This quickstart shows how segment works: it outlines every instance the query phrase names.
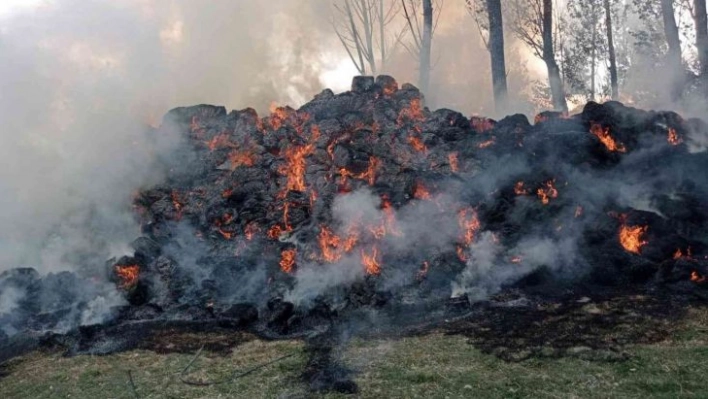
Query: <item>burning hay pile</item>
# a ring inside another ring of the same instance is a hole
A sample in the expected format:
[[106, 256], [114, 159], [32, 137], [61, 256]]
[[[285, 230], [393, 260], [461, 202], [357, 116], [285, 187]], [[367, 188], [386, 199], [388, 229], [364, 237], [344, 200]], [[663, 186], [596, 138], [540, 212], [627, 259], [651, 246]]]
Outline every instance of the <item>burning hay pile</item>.
[[[169, 172], [163, 184], [135, 194], [134, 207], [143, 235], [133, 242], [134, 255], [109, 261], [107, 273], [130, 305], [106, 310], [109, 317], [86, 319], [86, 310], [100, 307], [90, 295], [77, 295], [72, 286], [94, 281], [68, 274], [40, 277], [29, 269], [17, 269], [0, 275], [0, 289], [21, 292], [18, 310], [0, 320], [5, 331], [38, 330], [67, 331], [75, 326], [105, 322], [164, 320], [198, 323], [212, 321], [225, 328], [260, 323], [261, 331], [277, 336], [308, 330], [339, 315], [364, 309], [442, 309], [451, 297], [462, 303], [481, 301], [508, 287], [548, 287], [653, 285], [702, 296], [707, 282], [708, 156], [699, 146], [708, 129], [701, 120], [684, 120], [674, 112], [644, 112], [615, 103], [588, 103], [580, 115], [571, 116], [548, 112], [538, 115], [532, 125], [522, 114], [495, 121], [443, 109], [430, 112], [417, 88], [380, 76], [355, 78], [350, 92], [335, 95], [327, 89], [299, 109], [275, 106], [267, 117], [259, 117], [253, 109], [228, 112], [222, 107], [204, 105], [170, 110], [156, 136], [178, 132], [184, 141], [174, 159], [164, 161]], [[57, 298], [49, 308], [38, 304], [48, 291]]]

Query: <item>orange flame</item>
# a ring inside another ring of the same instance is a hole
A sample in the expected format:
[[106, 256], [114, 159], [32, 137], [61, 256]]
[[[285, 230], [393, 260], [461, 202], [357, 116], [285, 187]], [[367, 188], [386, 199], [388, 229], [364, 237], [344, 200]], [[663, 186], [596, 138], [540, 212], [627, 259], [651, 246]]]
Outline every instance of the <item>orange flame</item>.
[[483, 149], [484, 149], [491, 146], [495, 144], [496, 142], [494, 137], [483, 142], [478, 144], [478, 148]]
[[554, 185], [555, 179], [545, 183], [545, 187], [540, 188], [537, 190], [537, 194], [541, 201], [543, 205], [547, 205], [550, 201], [550, 199], [554, 199], [558, 197], [558, 192]]
[[330, 263], [338, 262], [344, 254], [350, 252], [358, 242], [359, 236], [358, 232], [354, 226], [351, 227], [345, 239], [343, 239], [332, 231], [331, 229], [324, 225], [321, 225], [318, 237], [318, 241], [323, 261]]
[[408, 141], [417, 152], [426, 152], [427, 148], [423, 143], [421, 139], [415, 136], [408, 136]]
[[465, 252], [465, 247], [461, 246], [462, 245], [457, 245], [456, 250], [457, 255], [459, 259], [463, 262], [466, 262], [469, 258], [467, 254]]
[[707, 277], [702, 275], [696, 271], [695, 270], [691, 272], [691, 275], [690, 280], [695, 283], [700, 284], [707, 283], [708, 279]]
[[469, 247], [473, 243], [477, 233], [481, 229], [481, 224], [478, 218], [476, 210], [473, 208], [464, 208], [458, 212], [458, 224], [461, 230], [461, 239], [465, 246]]
[[180, 220], [182, 216], [182, 212], [183, 206], [181, 202], [179, 201], [178, 192], [174, 190], [171, 193], [171, 199], [174, 207], [177, 213], [176, 220]]
[[228, 240], [232, 239], [234, 233], [226, 231], [221, 228], [218, 228], [218, 232], [226, 239]]
[[326, 226], [322, 225], [320, 228], [320, 233], [318, 237], [319, 244], [323, 260], [330, 263], [334, 263], [340, 259], [342, 255], [338, 250], [341, 243], [341, 238], [334, 233]]
[[[306, 168], [306, 162], [305, 158], [314, 150], [314, 144], [311, 143], [305, 146], [286, 148], [284, 156], [287, 161], [287, 165], [280, 168], [278, 172], [288, 177], [287, 178], [286, 190], [304, 192], [306, 188], [304, 177]], [[281, 192], [281, 196], [283, 197], [286, 195]]]
[[618, 142], [610, 135], [609, 128], [593, 122], [589, 131], [596, 136], [609, 151], [616, 152], [626, 152], [626, 148], [623, 144]]
[[625, 250], [631, 253], [640, 254], [642, 247], [649, 243], [642, 238], [648, 229], [648, 226], [629, 226], [622, 224], [619, 230], [619, 239], [620, 243]]
[[459, 170], [458, 152], [453, 152], [449, 154], [448, 155], [448, 162], [450, 166], [452, 172], [457, 173]]
[[425, 120], [425, 116], [423, 112], [423, 109], [421, 101], [418, 97], [411, 100], [411, 101], [408, 107], [402, 108], [397, 118], [397, 124], [400, 128], [406, 121], [421, 122]]
[[431, 195], [429, 191], [424, 185], [419, 182], [417, 182], [414, 189], [414, 193], [413, 194], [414, 198], [422, 200], [429, 200], [431, 199]]
[[516, 183], [514, 187], [514, 191], [516, 195], [528, 195], [529, 193], [528, 189], [527, 189], [523, 186], [526, 184], [522, 181], [520, 181]]
[[281, 270], [286, 273], [291, 273], [294, 266], [297, 252], [293, 247], [292, 249], [286, 249], [281, 252], [281, 259], [279, 263]]
[[268, 230], [267, 235], [270, 239], [278, 239], [283, 232], [284, 232], [283, 228], [279, 225], [274, 225]]
[[386, 230], [395, 236], [401, 236], [402, 234], [397, 225], [394, 209], [389, 199], [386, 195], [383, 195], [381, 204], [382, 210], [384, 214], [384, 221], [386, 226]]
[[353, 173], [344, 168], [340, 168], [340, 174], [343, 179], [342, 183], [346, 185], [346, 179], [350, 177], [358, 179], [366, 180], [369, 185], [374, 185], [376, 177], [376, 173], [379, 168], [381, 164], [380, 160], [378, 158], [371, 156], [369, 159], [369, 163], [368, 167], [366, 171], [359, 174]]
[[376, 275], [380, 274], [381, 266], [378, 249], [376, 245], [374, 245], [370, 254], [369, 254], [363, 249], [361, 249], [362, 264], [365, 268], [365, 270], [368, 275]]
[[534, 124], [537, 124], [548, 121], [548, 117], [544, 115], [540, 114], [536, 114], [534, 118]]
[[673, 255], [673, 259], [675, 260], [679, 259], [683, 257], [682, 251], [679, 247]]
[[294, 113], [294, 111], [287, 107], [278, 107], [276, 102], [271, 102], [269, 109], [271, 114], [268, 119], [271, 126], [274, 130], [278, 130], [284, 123], [288, 117]]
[[668, 132], [667, 140], [670, 145], [675, 146], [680, 144], [684, 141], [683, 140], [678, 134], [674, 128], [670, 128], [669, 127]]
[[692, 248], [688, 247], [685, 256], [680, 248], [677, 248], [675, 253], [673, 255], [673, 259], [675, 260], [680, 259], [685, 257], [690, 259], [692, 256], [691, 249]]
[[139, 274], [140, 269], [138, 265], [116, 265], [114, 268], [116, 274], [120, 280], [119, 287], [123, 289], [129, 289], [133, 287], [137, 284], [138, 280]]
[[211, 140], [205, 142], [205, 143], [211, 152], [219, 148], [228, 147], [235, 147], [235, 145], [230, 142], [228, 133], [220, 133], [212, 138]]
[[240, 166], [245, 166], [250, 167], [255, 164], [255, 158], [253, 154], [246, 152], [233, 151], [229, 154], [228, 159], [231, 163], [230, 170], [233, 171]]

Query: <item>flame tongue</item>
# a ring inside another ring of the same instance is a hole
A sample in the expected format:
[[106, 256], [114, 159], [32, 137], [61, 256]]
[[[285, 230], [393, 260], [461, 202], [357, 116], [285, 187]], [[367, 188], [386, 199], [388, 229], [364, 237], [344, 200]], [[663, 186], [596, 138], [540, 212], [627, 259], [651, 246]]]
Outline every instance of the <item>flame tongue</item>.
[[616, 141], [611, 135], [609, 131], [609, 127], [604, 127], [599, 124], [593, 123], [590, 128], [590, 132], [598, 138], [607, 149], [612, 152], [619, 152], [623, 153], [626, 152], [626, 148], [623, 144]]
[[683, 140], [678, 134], [674, 128], [669, 128], [668, 130], [667, 139], [668, 143], [673, 146], [677, 146], [683, 142]]
[[554, 199], [558, 197], [558, 192], [554, 185], [555, 180], [552, 180], [545, 183], [544, 187], [538, 189], [537, 192], [538, 197], [541, 199], [543, 205], [549, 205], [550, 199]]
[[378, 249], [375, 244], [372, 248], [371, 252], [367, 252], [363, 249], [361, 250], [362, 264], [365, 268], [366, 273], [370, 275], [376, 275], [380, 274], [381, 270], [381, 266]]
[[702, 275], [696, 271], [695, 270], [691, 272], [691, 275], [690, 280], [695, 283], [699, 284], [703, 284], [707, 282], [708, 282], [708, 277]]
[[140, 270], [140, 267], [137, 265], [117, 265], [113, 268], [119, 280], [119, 287], [127, 290], [133, 288], [137, 284]]
[[622, 222], [618, 233], [620, 245], [628, 252], [640, 255], [642, 247], [649, 243], [643, 239], [644, 235], [648, 231], [648, 226], [630, 226], [625, 223], [626, 215], [621, 215], [620, 219]]
[[279, 263], [281, 270], [286, 273], [291, 273], [295, 264], [295, 260], [297, 252], [293, 247], [292, 249], [286, 249], [281, 252], [281, 259]]

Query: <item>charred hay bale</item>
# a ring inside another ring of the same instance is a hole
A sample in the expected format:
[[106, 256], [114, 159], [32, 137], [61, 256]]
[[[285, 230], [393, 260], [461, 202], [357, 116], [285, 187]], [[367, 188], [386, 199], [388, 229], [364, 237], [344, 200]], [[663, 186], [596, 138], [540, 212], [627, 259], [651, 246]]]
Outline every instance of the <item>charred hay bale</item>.
[[147, 237], [143, 236], [138, 238], [131, 242], [130, 246], [134, 251], [134, 257], [139, 258], [141, 263], [146, 264], [150, 263], [160, 255], [162, 250], [159, 244], [153, 240]]
[[138, 306], [147, 302], [150, 296], [147, 280], [148, 271], [145, 259], [133, 256], [124, 256], [113, 262], [109, 262], [109, 270], [110, 280], [116, 284], [121, 290], [128, 301], [132, 305]]
[[356, 93], [361, 93], [366, 92], [370, 90], [374, 87], [375, 81], [374, 76], [355, 76], [352, 81], [351, 88], [351, 92]]
[[10, 301], [14, 301], [16, 311], [10, 312], [4, 312], [0, 314], [0, 326], [6, 327], [12, 330], [22, 330], [26, 325], [31, 315], [39, 313], [42, 307], [39, 296], [42, 286], [40, 275], [34, 268], [16, 268], [0, 272], [0, 292], [8, 296], [4, 296], [5, 300]]
[[192, 127], [198, 126], [203, 127], [208, 126], [203, 123], [208, 123], [226, 116], [226, 107], [202, 104], [197, 106], [181, 107], [175, 108], [169, 111], [163, 118], [163, 124], [175, 126], [175, 124], [187, 131]]
[[293, 303], [285, 301], [279, 298], [273, 298], [267, 302], [266, 312], [263, 318], [267, 321], [266, 325], [268, 329], [282, 335], [289, 333], [289, 326], [288, 322], [293, 316], [295, 311], [295, 307]]
[[217, 308], [214, 310], [215, 316], [218, 318], [220, 327], [233, 328], [241, 328], [251, 324], [258, 320], [259, 315], [258, 310], [253, 304], [247, 303], [239, 303]]
[[565, 169], [569, 165], [583, 169], [587, 167], [594, 169], [611, 167], [619, 161], [619, 157], [613, 153], [609, 153], [596, 137], [582, 130], [567, 130], [565, 131], [553, 131], [530, 134], [524, 141], [524, 153], [536, 164], [541, 165], [545, 168], [551, 170]]
[[469, 119], [460, 113], [446, 108], [442, 108], [432, 112], [426, 120], [423, 128], [430, 131], [436, 131], [442, 128], [453, 127], [463, 129], [470, 129]]
[[375, 82], [377, 86], [381, 89], [384, 95], [391, 95], [398, 91], [398, 84], [396, 80], [392, 77], [388, 75], [378, 75]]

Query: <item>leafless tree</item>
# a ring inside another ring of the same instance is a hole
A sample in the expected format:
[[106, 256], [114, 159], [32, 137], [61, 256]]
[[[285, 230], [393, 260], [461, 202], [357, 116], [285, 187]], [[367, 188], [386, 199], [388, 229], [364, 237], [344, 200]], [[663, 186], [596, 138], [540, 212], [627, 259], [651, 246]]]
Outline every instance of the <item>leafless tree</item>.
[[334, 4], [334, 11], [331, 23], [339, 39], [359, 73], [363, 75], [368, 73], [375, 74], [385, 71], [390, 56], [400, 42], [402, 37], [405, 33], [405, 28], [392, 32], [390, 28], [400, 11], [398, 0], [337, 0]]
[[608, 50], [609, 66], [611, 89], [611, 96], [613, 100], [619, 100], [619, 90], [617, 66], [616, 55], [614, 43], [613, 30], [612, 16], [610, 0], [604, 0], [604, 5], [606, 26]]
[[699, 68], [703, 91], [708, 89], [708, 17], [706, 7], [706, 0], [694, 0], [694, 5], [693, 9], [694, 13], [695, 28], [696, 34], [696, 44], [700, 66]]
[[406, 22], [406, 27], [411, 37], [411, 43], [402, 42], [403, 46], [419, 61], [419, 87], [423, 92], [427, 92], [428, 87], [431, 67], [431, 55], [432, 39], [441, 14], [440, 11], [443, 5], [443, 0], [401, 0], [401, 4]]
[[[553, 105], [556, 110], [568, 111], [560, 70], [555, 57], [556, 50], [554, 46], [557, 42], [562, 44], [562, 40], [553, 40], [562, 32], [559, 28], [560, 24], [553, 25], [553, 0], [510, 0], [513, 15], [512, 30], [520, 39], [530, 47], [534, 54], [544, 61], [547, 67]], [[558, 50], [562, 53], [563, 49], [561, 46]]]
[[507, 76], [505, 60], [504, 29], [502, 7], [501, 0], [465, 0], [466, 8], [475, 21], [477, 27], [485, 45], [490, 54], [493, 89], [496, 110], [501, 113], [506, 107], [508, 93], [507, 88]]
[[681, 97], [683, 89], [683, 83], [681, 77], [682, 61], [681, 46], [678, 26], [676, 22], [673, 0], [661, 0], [661, 11], [665, 36], [668, 46], [668, 51], [666, 55], [667, 63], [671, 70], [676, 74], [671, 85], [671, 96], [675, 101]]

